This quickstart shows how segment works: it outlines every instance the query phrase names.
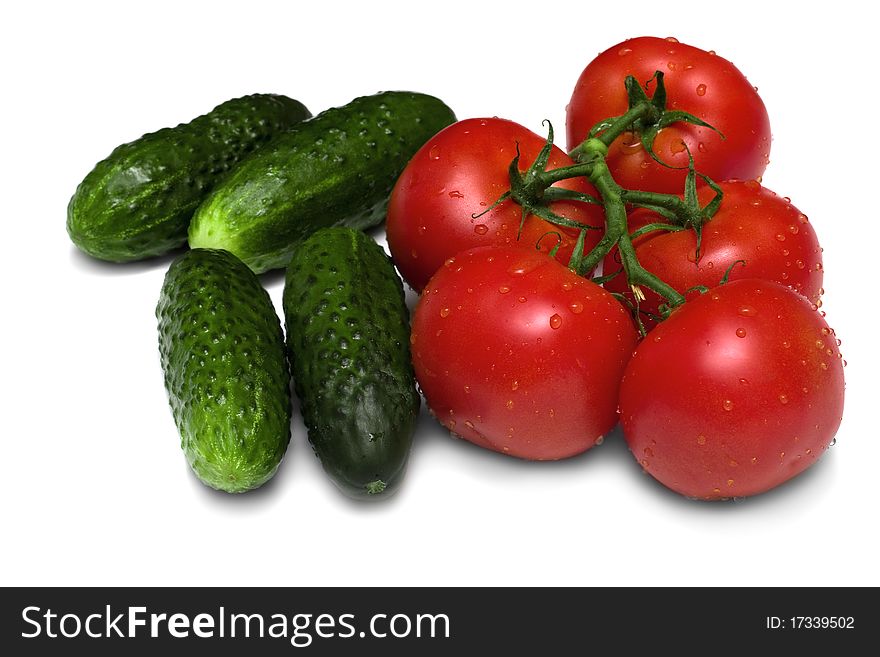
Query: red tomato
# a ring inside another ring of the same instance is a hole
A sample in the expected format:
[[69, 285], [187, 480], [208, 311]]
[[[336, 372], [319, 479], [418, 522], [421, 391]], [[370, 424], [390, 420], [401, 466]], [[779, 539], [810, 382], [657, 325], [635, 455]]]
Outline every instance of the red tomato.
[[[521, 150], [520, 170], [524, 171], [534, 162], [546, 139], [513, 122], [497, 118], [463, 120], [446, 128], [426, 143], [410, 161], [393, 189], [388, 208], [386, 228], [389, 247], [394, 260], [403, 277], [415, 290], [420, 291], [434, 272], [450, 257], [466, 249], [489, 244], [518, 244], [533, 250], [540, 239], [541, 251], [550, 251], [558, 241], [552, 236], [542, 237], [551, 230], [563, 234], [563, 243], [557, 254], [558, 259], [567, 265], [579, 231], [571, 229], [561, 229], [534, 216], [528, 216], [518, 243], [517, 236], [521, 219], [521, 207], [510, 199], [478, 218], [471, 216], [487, 210], [510, 186], [508, 168], [515, 155], [517, 142]], [[605, 225], [602, 207], [572, 201], [552, 203], [551, 211], [572, 220], [596, 227]], [[598, 193], [582, 178], [561, 181], [558, 186], [598, 197]], [[573, 164], [572, 160], [555, 146], [547, 167], [553, 169]], [[601, 230], [590, 230], [587, 236], [587, 251], [601, 238]]]
[[[754, 181], [719, 183], [724, 195], [720, 209], [703, 227], [700, 260], [696, 262], [696, 235], [691, 229], [674, 232], [651, 232], [637, 240], [636, 255], [642, 266], [682, 293], [695, 286], [716, 287], [726, 271], [738, 259], [746, 262], [732, 268], [730, 279], [757, 278], [775, 281], [787, 285], [804, 296], [813, 304], [818, 304], [822, 292], [823, 274], [821, 249], [815, 232], [807, 217], [790, 202]], [[664, 221], [660, 216], [640, 209], [630, 216], [630, 229], [634, 230], [641, 225]], [[662, 299], [649, 290], [644, 290], [646, 298], [639, 306], [642, 311], [656, 314]], [[625, 277], [621, 274], [605, 284], [608, 290], [625, 294], [632, 299]], [[615, 250], [604, 262], [603, 269], [608, 273], [621, 269], [619, 255]], [[699, 202], [704, 206], [715, 194], [708, 186], [698, 189]], [[646, 326], [654, 323], [646, 320]]]
[[572, 150], [586, 138], [590, 129], [600, 120], [624, 114], [629, 107], [623, 80], [630, 74], [644, 85], [658, 69], [663, 72], [668, 98], [667, 109], [687, 111], [715, 127], [725, 138], [708, 128], [678, 122], [661, 130], [654, 141], [654, 152], [667, 164], [685, 169], [671, 169], [657, 164], [641, 146], [639, 137], [625, 132], [610, 147], [607, 161], [615, 180], [625, 188], [672, 193], [683, 192], [688, 160], [687, 146], [694, 157], [697, 170], [715, 180], [759, 178], [769, 162], [771, 135], [767, 111], [756, 90], [732, 63], [716, 54], [683, 44], [672, 38], [639, 37], [616, 45], [597, 56], [584, 70], [577, 82], [567, 110], [568, 149]]
[[431, 411], [451, 432], [482, 447], [526, 459], [541, 460], [561, 459], [583, 452], [594, 445], [617, 423], [618, 388], [623, 369], [635, 346], [637, 334], [625, 308], [607, 292], [544, 254], [515, 247], [490, 247], [471, 249], [447, 261], [428, 283], [414, 313], [412, 331], [412, 352], [416, 376]]
[[631, 451], [648, 473], [676, 492], [692, 498], [715, 499], [754, 495], [775, 487], [813, 465], [833, 439], [841, 419], [844, 397], [843, 364], [834, 333], [806, 299], [778, 283], [749, 279], [723, 285], [677, 309], [640, 344], [627, 367], [620, 391], [620, 411], [624, 434]]

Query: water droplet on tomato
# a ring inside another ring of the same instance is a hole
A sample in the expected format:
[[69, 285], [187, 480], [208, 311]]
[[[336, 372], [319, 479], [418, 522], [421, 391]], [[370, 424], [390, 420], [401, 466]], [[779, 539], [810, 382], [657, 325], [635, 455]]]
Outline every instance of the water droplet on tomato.
[[723, 410], [727, 411], [731, 411], [733, 407], [733, 403], [732, 400], [727, 399], [722, 402], [722, 406]]
[[578, 301], [573, 301], [575, 302], [570, 303], [568, 307], [570, 311], [574, 314], [579, 314], [583, 312], [584, 307], [582, 303]]
[[620, 152], [626, 155], [631, 155], [641, 151], [641, 142], [638, 136], [627, 132], [622, 138], [620, 142]]
[[684, 152], [686, 148], [685, 142], [679, 139], [672, 142], [670, 146], [670, 151], [672, 154], [676, 154]]
[[506, 408], [508, 409], [512, 409], [514, 405], [514, 404], [513, 400], [508, 400], [506, 403]]
[[669, 36], [665, 38], [665, 41], [672, 43], [677, 43], [680, 41], [675, 37]]
[[735, 334], [736, 332], [737, 337], [742, 338], [746, 337], [746, 330], [743, 328], [737, 328]]
[[707, 88], [706, 84], [698, 84], [696, 88], [696, 94], [699, 96], [704, 96], [706, 93]]
[[797, 218], [800, 223], [804, 224], [808, 223], [809, 219], [806, 215], [801, 213], [802, 214], [799, 214]]
[[464, 198], [464, 194], [457, 190], [453, 190], [453, 191], [448, 192], [448, 196], [452, 198]]
[[799, 230], [799, 228], [796, 224], [793, 224], [789, 225], [788, 230], [791, 234], [798, 234]]
[[514, 264], [508, 268], [507, 272], [512, 275], [525, 275], [545, 264], [545, 261], [535, 259], [522, 263]]
[[708, 53], [711, 56], [715, 56], [717, 55], [716, 51], [712, 50], [709, 50]]
[[564, 291], [571, 291], [573, 288], [572, 282], [564, 281], [561, 286]]
[[511, 289], [509, 286], [503, 285], [498, 288], [499, 293], [504, 294], [505, 294], [509, 293]]
[[707, 441], [707, 440], [706, 436], [702, 434], [701, 434], [697, 436], [696, 441], [698, 445], [705, 445]]
[[752, 317], [757, 315], [757, 310], [753, 307], [749, 305], [741, 305], [738, 309], [738, 314], [745, 317]]
[[782, 234], [777, 234], [775, 237], [776, 240], [781, 242], [785, 241], [786, 237]]
[[632, 49], [627, 47], [622, 48], [618, 50], [618, 55], [620, 56], [624, 56], [630, 54], [632, 51]]
[[820, 369], [825, 370], [829, 369], [827, 363], [823, 362], [821, 363], [820, 364]]
[[643, 452], [645, 456], [650, 458], [654, 456], [653, 450], [649, 447], [645, 447], [643, 451]]
[[474, 226], [474, 233], [478, 234], [479, 235], [485, 235], [488, 231], [489, 229], [487, 225], [483, 224], [478, 224]]
[[702, 153], [706, 153], [707, 152], [707, 148], [703, 142], [699, 142], [698, 145], [698, 151]]
[[549, 322], [551, 329], [557, 329], [561, 327], [562, 321], [562, 317], [558, 314], [554, 314], [550, 317]]
[[750, 205], [754, 207], [758, 207], [762, 205], [762, 203], [761, 199], [753, 199], [750, 201]]
[[739, 382], [741, 385], [748, 385], [749, 383], [747, 379], [745, 378], [741, 378], [740, 377]]
[[[524, 296], [519, 296], [517, 300], [520, 303], [525, 303], [527, 300], [528, 299]], [[540, 339], [539, 340], [540, 342]]]
[[443, 318], [447, 317], [450, 313], [450, 308], [446, 307], [442, 307], [439, 313], [441, 318]]
[[783, 272], [780, 277], [784, 280], [786, 280], [790, 277], [789, 276], [787, 272]]
[[789, 399], [787, 395], [783, 393], [779, 395], [778, 400], [779, 398], [780, 403], [784, 405], [788, 403]]
[[732, 479], [728, 479], [727, 482], [726, 481], [728, 487], [732, 487], [734, 484], [734, 480]]
[[467, 420], [466, 419], [465, 424], [468, 428], [473, 430], [475, 427], [473, 423], [469, 420]]
[[441, 151], [439, 145], [433, 145], [429, 150], [428, 156], [432, 160], [439, 160]]

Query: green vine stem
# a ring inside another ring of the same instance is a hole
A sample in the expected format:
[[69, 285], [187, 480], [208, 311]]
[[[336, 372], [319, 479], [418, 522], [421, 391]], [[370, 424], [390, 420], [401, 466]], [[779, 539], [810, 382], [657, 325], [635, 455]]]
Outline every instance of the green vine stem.
[[628, 229], [627, 218], [623, 190], [614, 180], [603, 158], [595, 162], [590, 173], [589, 178], [600, 194], [604, 203], [606, 218], [606, 231], [604, 236], [592, 251], [582, 260], [578, 269], [582, 275], [591, 271], [607, 256], [613, 246], [617, 245], [625, 275], [636, 298], [644, 298], [639, 288], [641, 286], [649, 289], [666, 299], [671, 308], [684, 303], [685, 297], [655, 275], [645, 269], [638, 260]]
[[[683, 198], [676, 195], [624, 189], [616, 183], [606, 163], [609, 146], [624, 132], [631, 131], [638, 134], [644, 148], [659, 165], [668, 166], [653, 152], [653, 142], [659, 130], [678, 121], [714, 128], [697, 117], [679, 110], [666, 110], [667, 97], [662, 72], [657, 70], [651, 80], [657, 84], [652, 97], [648, 97], [645, 89], [631, 76], [626, 77], [625, 84], [629, 101], [629, 109], [625, 114], [601, 121], [592, 127], [587, 138], [569, 153], [576, 164], [551, 170], [546, 168], [553, 141], [553, 129], [549, 127], [547, 141], [539, 156], [523, 175], [519, 170], [519, 149], [509, 168], [511, 187], [495, 204], [511, 198], [522, 207], [521, 229], [528, 214], [534, 214], [555, 225], [579, 228], [581, 232], [569, 264], [579, 275], [588, 276], [614, 247], [618, 248], [624, 273], [637, 301], [645, 298], [642, 288], [647, 288], [665, 299], [667, 310], [685, 303], [685, 296], [644, 268], [638, 260], [628, 227], [626, 210], [628, 205], [648, 208], [672, 223], [668, 230], [690, 228], [696, 232], [698, 258], [702, 224], [716, 212], [721, 202], [722, 190], [706, 176], [696, 173], [691, 155]], [[585, 202], [602, 203], [605, 213], [605, 233], [595, 247], [585, 256], [582, 252], [586, 228], [552, 212], [548, 203], [564, 198], [574, 198]], [[590, 196], [552, 187], [557, 182], [574, 177], [586, 177], [602, 197], [598, 201]], [[698, 174], [717, 194], [706, 206], [701, 207], [697, 199], [696, 179]]]

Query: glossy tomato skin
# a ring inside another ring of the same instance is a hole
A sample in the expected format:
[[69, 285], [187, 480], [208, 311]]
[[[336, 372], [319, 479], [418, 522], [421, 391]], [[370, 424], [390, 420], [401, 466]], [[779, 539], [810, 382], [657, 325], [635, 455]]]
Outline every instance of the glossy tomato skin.
[[[724, 194], [720, 210], [703, 226], [700, 259], [696, 258], [696, 234], [691, 230], [648, 233], [636, 241], [636, 255], [642, 266], [682, 293], [696, 286], [715, 287], [719, 284], [726, 270], [738, 260], [745, 261], [733, 267], [729, 279], [759, 278], [778, 282], [789, 286], [815, 304], [819, 304], [823, 281], [822, 251], [815, 231], [806, 216], [787, 199], [753, 181], [742, 182], [728, 181], [719, 184]], [[630, 215], [630, 231], [647, 224], [664, 221], [657, 215], [641, 209]], [[644, 290], [646, 299], [639, 305], [643, 312], [656, 314], [662, 299], [649, 290]], [[632, 297], [624, 277], [620, 275], [606, 283], [606, 288]], [[602, 265], [608, 274], [620, 268], [619, 255], [615, 250]], [[710, 188], [704, 187], [697, 191], [701, 205], [707, 204], [715, 194]], [[646, 319], [646, 327], [655, 325]]]
[[643, 468], [663, 484], [684, 496], [709, 500], [754, 495], [774, 488], [814, 464], [831, 442], [841, 421], [844, 398], [843, 364], [834, 332], [806, 299], [778, 283], [749, 279], [723, 285], [677, 309], [640, 344], [628, 365], [620, 389], [621, 421], [626, 441]]
[[[547, 252], [556, 245], [557, 239], [546, 234], [550, 231], [560, 232], [565, 238], [557, 254], [559, 260], [567, 265], [577, 237], [577, 230], [558, 228], [532, 215], [526, 220], [521, 237], [517, 240], [521, 217], [521, 207], [510, 199], [477, 218], [472, 216], [487, 210], [510, 187], [508, 168], [516, 153], [517, 142], [521, 151], [520, 170], [525, 171], [534, 160], [547, 140], [516, 123], [501, 118], [475, 118], [457, 122], [437, 134], [420, 149], [406, 167], [393, 189], [389, 202], [386, 225], [387, 239], [392, 256], [403, 278], [418, 292], [447, 258], [467, 249], [492, 244], [517, 244], [533, 250], [539, 241], [541, 250]], [[550, 205], [554, 212], [569, 219], [599, 228], [605, 224], [602, 207], [573, 201], [562, 201]], [[593, 187], [582, 177], [560, 181], [557, 186], [599, 196]], [[547, 167], [553, 169], [574, 164], [564, 152], [554, 147]], [[590, 230], [587, 236], [587, 251], [600, 240], [602, 230]]]
[[655, 153], [667, 164], [685, 169], [671, 169], [655, 163], [631, 133], [623, 133], [609, 148], [608, 163], [615, 180], [625, 188], [672, 193], [683, 192], [688, 158], [687, 147], [694, 156], [696, 169], [714, 180], [738, 179], [745, 180], [759, 178], [769, 162], [771, 134], [767, 111], [755, 88], [731, 62], [715, 54], [669, 39], [641, 37], [625, 41], [599, 54], [583, 71], [577, 82], [567, 109], [567, 138], [569, 151], [582, 142], [595, 124], [603, 119], [624, 114], [629, 107], [623, 80], [630, 74], [644, 85], [658, 69], [663, 72], [668, 98], [667, 109], [688, 111], [721, 131], [725, 138], [708, 128], [678, 122], [661, 130], [654, 143]]
[[617, 423], [617, 399], [620, 376], [636, 344], [636, 331], [626, 310], [607, 291], [574, 273], [545, 254], [515, 247], [490, 247], [471, 249], [447, 261], [430, 281], [416, 307], [412, 327], [412, 349], [415, 374], [431, 412], [451, 432], [479, 446], [521, 458], [535, 460], [562, 459], [588, 450]]

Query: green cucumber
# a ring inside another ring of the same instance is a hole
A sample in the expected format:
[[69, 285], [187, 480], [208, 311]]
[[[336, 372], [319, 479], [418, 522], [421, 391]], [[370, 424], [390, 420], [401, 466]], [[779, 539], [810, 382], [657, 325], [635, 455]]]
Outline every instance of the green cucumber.
[[74, 244], [89, 255], [104, 260], [119, 262], [136, 260], [162, 254], [185, 243], [192, 214], [207, 194], [244, 156], [292, 125], [310, 117], [308, 110], [298, 101], [280, 95], [258, 94], [227, 101], [208, 113], [186, 124], [160, 130], [118, 147], [105, 159], [97, 164], [79, 185], [68, 206], [67, 229]]
[[259, 487], [275, 474], [289, 443], [291, 410], [288, 368], [281, 325], [271, 301], [253, 271], [226, 251], [197, 249], [186, 252], [172, 263], [165, 278], [157, 308], [161, 362], [171, 409], [181, 437], [181, 446], [193, 471], [207, 485], [233, 494]]
[[408, 459], [420, 404], [410, 357], [409, 318], [402, 285], [388, 256], [376, 242], [359, 230], [337, 227], [319, 230], [297, 245], [287, 270], [283, 298], [288, 350], [295, 388], [310, 441], [326, 472], [345, 493], [357, 497], [368, 497], [392, 491], [401, 480]]
[[431, 136], [456, 120], [452, 111], [436, 97], [411, 92], [387, 92], [355, 99], [342, 107], [330, 109], [300, 124], [248, 159], [226, 180], [216, 188], [197, 210], [189, 229], [190, 247], [222, 248], [234, 253], [256, 272], [283, 267], [289, 262], [296, 244], [320, 228], [342, 226], [363, 229], [379, 224], [384, 218], [388, 197], [397, 178], [411, 157]]

